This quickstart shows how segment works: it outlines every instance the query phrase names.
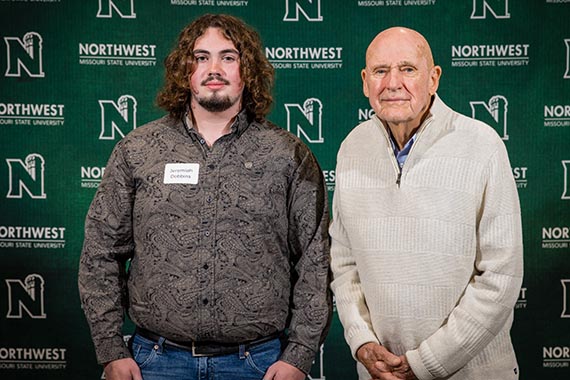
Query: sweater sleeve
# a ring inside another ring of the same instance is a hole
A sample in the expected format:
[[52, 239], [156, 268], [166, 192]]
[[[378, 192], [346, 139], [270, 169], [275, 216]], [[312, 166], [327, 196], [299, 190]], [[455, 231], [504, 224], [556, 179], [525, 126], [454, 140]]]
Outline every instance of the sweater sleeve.
[[[333, 196], [333, 219], [329, 231], [331, 238], [331, 267], [333, 274], [333, 279], [331, 287], [335, 296], [336, 306], [340, 320], [344, 328], [344, 334], [353, 356], [356, 360], [356, 352], [360, 346], [369, 342], [380, 343], [373, 330], [370, 313], [366, 304], [364, 293], [361, 284], [355, 259], [352, 254], [348, 237], [343, 225], [340, 203], [342, 199], [338, 187]], [[337, 181], [339, 173], [337, 169]]]
[[127, 301], [126, 296], [126, 262], [132, 255], [134, 247], [132, 235], [132, 208], [135, 190], [133, 181], [120, 148], [122, 145], [119, 141], [107, 164], [104, 177], [92, 202], [86, 218], [84, 244], [80, 260], [78, 280], [81, 303], [91, 331], [98, 362], [102, 364], [114, 360], [131, 356], [123, 341], [122, 328]]
[[405, 353], [413, 371], [420, 380], [427, 380], [446, 377], [460, 369], [479, 353], [512, 321], [513, 309], [520, 291], [523, 271], [523, 253], [520, 209], [516, 185], [511, 170], [506, 150], [503, 144], [499, 141], [498, 148], [491, 157], [484, 172], [484, 185], [477, 220], [477, 248], [473, 275], [456, 307], [452, 311], [444, 324], [433, 334], [420, 344], [418, 348]]

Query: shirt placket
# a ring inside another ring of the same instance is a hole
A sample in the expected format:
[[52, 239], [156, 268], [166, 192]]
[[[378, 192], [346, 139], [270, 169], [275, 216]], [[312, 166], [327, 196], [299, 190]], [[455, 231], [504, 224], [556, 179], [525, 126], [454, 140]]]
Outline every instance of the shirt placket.
[[200, 290], [199, 304], [198, 307], [200, 318], [200, 327], [202, 339], [206, 339], [213, 338], [217, 332], [216, 325], [215, 304], [216, 306], [215, 281], [215, 270], [216, 230], [217, 225], [216, 212], [218, 193], [220, 186], [220, 166], [226, 144], [221, 143], [217, 143], [210, 149], [204, 147], [207, 151], [204, 162], [204, 166], [201, 170], [202, 194], [203, 199], [200, 211], [200, 251], [198, 267]]

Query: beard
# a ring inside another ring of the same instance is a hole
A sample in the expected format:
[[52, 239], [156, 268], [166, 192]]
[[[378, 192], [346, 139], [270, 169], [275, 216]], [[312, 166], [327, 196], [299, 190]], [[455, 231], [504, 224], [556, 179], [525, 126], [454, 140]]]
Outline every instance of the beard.
[[225, 111], [234, 105], [239, 99], [239, 96], [233, 99], [228, 96], [218, 96], [215, 92], [211, 97], [207, 97], [196, 98], [197, 103], [205, 109], [210, 112], [215, 112], [213, 113], [221, 112]]

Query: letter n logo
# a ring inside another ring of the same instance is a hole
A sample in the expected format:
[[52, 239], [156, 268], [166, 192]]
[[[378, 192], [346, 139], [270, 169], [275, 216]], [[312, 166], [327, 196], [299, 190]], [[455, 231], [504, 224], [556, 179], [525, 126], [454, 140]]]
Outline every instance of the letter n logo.
[[481, 101], [471, 101], [470, 104], [472, 111], [472, 117], [482, 121], [492, 126], [497, 132], [503, 140], [508, 140], [509, 138], [507, 130], [507, 117], [508, 103], [506, 98], [500, 95], [496, 95], [491, 98], [488, 103]]
[[324, 372], [324, 363], [323, 358], [324, 350], [324, 345], [320, 345], [320, 354], [316, 357], [312, 367], [312, 369], [307, 379], [312, 380], [325, 380], [326, 378]]
[[561, 197], [562, 200], [569, 200], [570, 198], [570, 180], [569, 182], [570, 174], [570, 160], [564, 160], [560, 162], [563, 164], [564, 172], [564, 188], [563, 193]]
[[570, 285], [570, 279], [562, 279], [561, 282], [563, 289], [563, 308], [561, 316], [561, 318], [570, 318], [570, 290], [568, 286]]
[[510, 15], [508, 9], [508, 0], [473, 0], [473, 11], [471, 15], [471, 19], [485, 19], [487, 10], [497, 19], [509, 19]]
[[44, 309], [44, 280], [39, 274], [31, 274], [26, 277], [24, 281], [13, 279], [5, 279], [7, 285], [8, 293], [8, 312], [5, 318], [22, 319], [24, 312], [34, 319], [45, 319], [47, 316]]
[[119, 98], [117, 103], [110, 100], [99, 100], [99, 103], [101, 111], [101, 132], [99, 138], [101, 140], [115, 140], [115, 131], [122, 137], [124, 137], [128, 131], [136, 129], [136, 111], [137, 101], [132, 95], [124, 95]]
[[45, 77], [42, 60], [42, 38], [37, 32], [29, 32], [24, 35], [23, 40], [13, 37], [3, 37], [7, 47], [7, 69], [5, 75], [7, 77], [21, 77], [22, 68], [30, 77]]
[[302, 137], [311, 143], [323, 143], [324, 141], [322, 134], [322, 104], [320, 100], [315, 98], [308, 98], [301, 107], [299, 104], [285, 104], [287, 116], [287, 127], [289, 131], [295, 134], [300, 138]]
[[99, 0], [99, 6], [97, 14], [97, 18], [112, 18], [113, 9], [121, 18], [132, 19], [137, 18], [134, 9], [134, 0]]
[[309, 21], [315, 22], [324, 20], [321, 14], [321, 0], [285, 0], [285, 13], [283, 21], [299, 21], [299, 15], [301, 14]]
[[47, 197], [44, 188], [44, 166], [45, 162], [42, 156], [36, 153], [27, 155], [25, 162], [19, 159], [6, 159], [9, 170], [9, 190], [6, 198], [22, 198], [24, 191], [33, 199], [46, 199]]
[[566, 45], [566, 71], [564, 74], [564, 79], [570, 79], [570, 39], [565, 39], [564, 42]]

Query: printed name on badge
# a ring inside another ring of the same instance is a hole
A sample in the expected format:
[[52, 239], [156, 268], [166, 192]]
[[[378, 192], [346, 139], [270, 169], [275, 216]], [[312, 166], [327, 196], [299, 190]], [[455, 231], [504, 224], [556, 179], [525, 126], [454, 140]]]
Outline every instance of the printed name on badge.
[[171, 163], [165, 165], [164, 180], [164, 184], [197, 184], [199, 176], [199, 163]]

